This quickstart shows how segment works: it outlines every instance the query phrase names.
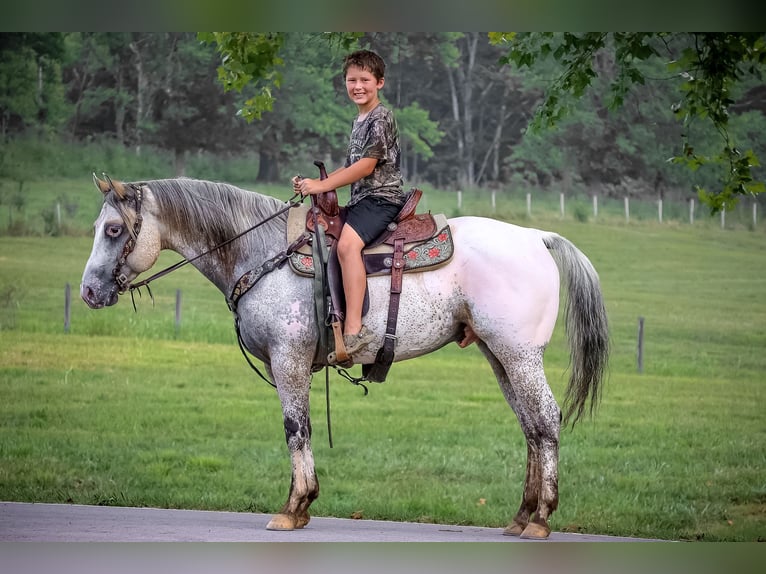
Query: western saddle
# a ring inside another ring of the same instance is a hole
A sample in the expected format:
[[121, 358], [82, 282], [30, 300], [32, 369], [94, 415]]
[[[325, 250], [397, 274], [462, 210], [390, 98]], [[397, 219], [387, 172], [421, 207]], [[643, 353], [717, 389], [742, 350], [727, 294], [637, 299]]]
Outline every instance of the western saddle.
[[[408, 194], [400, 212], [383, 233], [364, 249], [363, 257], [368, 275], [391, 274], [390, 291], [386, 330], [383, 344], [379, 349], [374, 363], [362, 365], [364, 381], [383, 382], [394, 359], [396, 340], [396, 331], [403, 272], [420, 271], [442, 265], [449, 261], [454, 249], [445, 215], [415, 214], [422, 191], [414, 187]], [[348, 368], [354, 363], [346, 352], [342, 334], [342, 325], [345, 315], [345, 300], [340, 267], [337, 254], [337, 244], [346, 216], [346, 207], [339, 207], [336, 191], [331, 191], [311, 196], [311, 207], [291, 210], [288, 225], [288, 237], [308, 232], [314, 236], [311, 244], [293, 253], [289, 260], [295, 273], [314, 277], [315, 297], [320, 336], [315, 362], [321, 366], [329, 363], [328, 353], [329, 347], [327, 326], [331, 328], [334, 341], [334, 364]], [[323, 162], [314, 161], [320, 172], [320, 180], [327, 177]], [[367, 313], [369, 306], [369, 293], [365, 292], [363, 315]]]

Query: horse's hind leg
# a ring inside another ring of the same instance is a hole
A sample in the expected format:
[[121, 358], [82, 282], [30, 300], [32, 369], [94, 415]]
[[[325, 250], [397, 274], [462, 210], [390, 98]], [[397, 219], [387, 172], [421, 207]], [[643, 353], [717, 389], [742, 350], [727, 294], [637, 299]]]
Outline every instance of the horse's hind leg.
[[503, 354], [502, 361], [481, 342], [480, 346], [491, 364], [505, 398], [518, 417], [527, 442], [527, 463], [524, 490], [521, 504], [517, 513], [503, 534], [528, 538], [547, 538], [551, 532], [547, 520], [558, 505], [558, 459], [560, 423], [560, 411], [546, 380], [542, 362], [543, 349], [514, 350]]

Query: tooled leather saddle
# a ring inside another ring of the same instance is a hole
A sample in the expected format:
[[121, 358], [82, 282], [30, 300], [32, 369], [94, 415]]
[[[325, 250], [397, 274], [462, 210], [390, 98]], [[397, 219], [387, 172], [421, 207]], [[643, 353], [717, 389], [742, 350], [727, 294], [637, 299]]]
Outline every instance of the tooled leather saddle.
[[[399, 213], [384, 232], [363, 250], [363, 259], [368, 275], [390, 275], [391, 279], [386, 331], [383, 344], [379, 349], [374, 363], [362, 365], [363, 380], [383, 383], [395, 357], [396, 332], [403, 273], [428, 270], [446, 264], [455, 251], [450, 230], [445, 215], [428, 213], [416, 214], [417, 206], [423, 191], [415, 188], [409, 192]], [[291, 254], [288, 260], [293, 271], [303, 276], [322, 277], [325, 282], [324, 291], [328, 295], [327, 315], [324, 319], [317, 313], [318, 321], [330, 326], [333, 334], [335, 363], [345, 367], [353, 364], [345, 350], [341, 327], [345, 314], [345, 300], [340, 266], [337, 254], [337, 244], [346, 216], [346, 208], [339, 206], [335, 190], [311, 196], [312, 205], [290, 209], [287, 230], [288, 244], [307, 231], [313, 236], [312, 242]], [[369, 308], [369, 292], [365, 292], [363, 311], [364, 316]], [[325, 165], [317, 161], [321, 180], [326, 177]], [[317, 250], [319, 241], [326, 246], [325, 256]], [[321, 338], [316, 360], [321, 360], [323, 352]], [[322, 298], [316, 297], [318, 307]]]

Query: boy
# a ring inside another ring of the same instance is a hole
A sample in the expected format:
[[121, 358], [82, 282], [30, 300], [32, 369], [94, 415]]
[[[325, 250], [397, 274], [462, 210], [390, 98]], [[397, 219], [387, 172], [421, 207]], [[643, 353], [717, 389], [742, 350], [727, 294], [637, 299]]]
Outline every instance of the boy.
[[405, 200], [402, 185], [398, 128], [392, 113], [380, 102], [378, 91], [384, 87], [385, 63], [375, 52], [360, 49], [344, 58], [343, 71], [347, 94], [358, 107], [358, 115], [352, 126], [345, 166], [334, 171], [324, 180], [293, 177], [292, 181], [295, 192], [303, 195], [316, 194], [351, 185], [350, 199], [346, 207], [346, 221], [337, 245], [346, 302], [344, 329], [344, 344], [350, 357], [375, 340], [375, 336], [362, 322], [362, 309], [366, 285], [366, 272], [362, 257], [363, 248], [382, 233], [399, 212]]

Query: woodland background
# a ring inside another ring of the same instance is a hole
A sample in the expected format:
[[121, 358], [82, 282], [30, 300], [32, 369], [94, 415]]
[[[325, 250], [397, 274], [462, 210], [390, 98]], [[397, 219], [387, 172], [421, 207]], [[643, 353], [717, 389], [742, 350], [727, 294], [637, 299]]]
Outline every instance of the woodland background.
[[[71, 33], [0, 33], [0, 182], [0, 204], [24, 206], [24, 182], [47, 177], [80, 178], [95, 170], [131, 169], [113, 176], [128, 180], [179, 175], [240, 181], [285, 182], [295, 173], [314, 174], [314, 158], [335, 166], [343, 161], [350, 124], [355, 112], [344, 91], [340, 65], [348, 47], [315, 33], [285, 33], [272, 109], [250, 123], [237, 113], [248, 98], [257, 97], [257, 85], [225, 92], [218, 78], [221, 55], [197, 33], [123, 33], [75, 32]], [[721, 171], [708, 165], [693, 171], [667, 160], [680, 154], [684, 135], [704, 154], [721, 148], [720, 134], [704, 119], [684, 124], [675, 117], [680, 84], [688, 79], [669, 67], [689, 41], [688, 34], [652, 39], [660, 56], [639, 62], [644, 81], [633, 85], [620, 106], [613, 105], [608, 88], [615, 79], [617, 53], [609, 43], [592, 55], [597, 77], [555, 129], [528, 130], [529, 123], [562, 68], [554, 59], [529, 68], [502, 62], [508, 49], [490, 42], [487, 33], [459, 33], [367, 33], [358, 38], [357, 45], [378, 51], [388, 63], [383, 98], [395, 111], [401, 131], [405, 185], [430, 185], [441, 190], [516, 190], [640, 198], [686, 200], [696, 196], [695, 185], [715, 191], [721, 180]], [[728, 129], [743, 149], [752, 149], [756, 157], [766, 157], [766, 88], [758, 71], [742, 77], [730, 99]], [[82, 162], [71, 160], [72, 147], [81, 149]]]

